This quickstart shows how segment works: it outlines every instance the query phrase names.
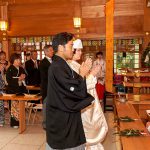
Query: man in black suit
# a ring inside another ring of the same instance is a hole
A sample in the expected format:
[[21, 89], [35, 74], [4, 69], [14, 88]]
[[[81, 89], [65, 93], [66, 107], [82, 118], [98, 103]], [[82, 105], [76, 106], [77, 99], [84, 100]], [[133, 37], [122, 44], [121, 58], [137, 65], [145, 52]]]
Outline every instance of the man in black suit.
[[41, 83], [41, 92], [43, 101], [45, 99], [47, 95], [47, 91], [48, 77], [48, 69], [52, 62], [53, 53], [54, 53], [53, 49], [51, 45], [46, 45], [44, 48], [45, 57], [40, 63], [39, 70], [40, 68]]
[[27, 74], [27, 84], [29, 85], [33, 85], [37, 86], [40, 85], [40, 77], [39, 64], [40, 62], [41, 61], [37, 60], [37, 51], [35, 50], [36, 51], [32, 51], [31, 54], [31, 59], [25, 62], [25, 67]]
[[46, 45], [44, 48], [45, 57], [40, 63], [39, 70], [40, 68], [41, 83], [41, 92], [43, 103], [43, 128], [46, 129], [46, 100], [47, 92], [48, 76], [48, 69], [52, 62], [53, 53], [54, 53], [53, 49], [51, 45]]

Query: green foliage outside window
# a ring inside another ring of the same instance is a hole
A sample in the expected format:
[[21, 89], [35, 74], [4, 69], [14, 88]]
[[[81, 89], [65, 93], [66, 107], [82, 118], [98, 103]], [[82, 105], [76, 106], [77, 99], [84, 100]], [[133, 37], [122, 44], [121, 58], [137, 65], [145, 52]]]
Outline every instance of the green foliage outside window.
[[126, 57], [123, 57], [123, 53], [121, 52], [117, 52], [117, 62], [116, 67], [117, 69], [122, 68], [134, 68], [134, 64], [135, 58], [134, 53], [126, 53]]

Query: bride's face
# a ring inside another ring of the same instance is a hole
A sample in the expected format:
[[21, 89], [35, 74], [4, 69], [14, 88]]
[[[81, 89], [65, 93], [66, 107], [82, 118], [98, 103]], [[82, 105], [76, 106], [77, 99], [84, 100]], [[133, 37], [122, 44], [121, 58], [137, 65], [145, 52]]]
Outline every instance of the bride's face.
[[80, 60], [82, 53], [82, 49], [76, 49], [75, 53], [73, 57], [73, 60], [78, 61], [76, 60]]

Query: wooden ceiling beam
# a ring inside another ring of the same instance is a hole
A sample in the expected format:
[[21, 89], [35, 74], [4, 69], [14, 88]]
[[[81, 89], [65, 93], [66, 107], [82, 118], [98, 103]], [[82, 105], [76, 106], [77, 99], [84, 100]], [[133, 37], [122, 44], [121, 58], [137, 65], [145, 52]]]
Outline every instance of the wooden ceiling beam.
[[[142, 32], [118, 32], [120, 33], [116, 33], [114, 34], [114, 38], [119, 39], [131, 39], [136, 37], [136, 38], [140, 37], [138, 38], [144, 37], [144, 33]], [[97, 39], [97, 40], [101, 39], [105, 39], [106, 37], [106, 35], [104, 34], [92, 33], [88, 33], [86, 34], [82, 34], [79, 36], [83, 39]]]
[[74, 0], [58, 0], [60, 1], [54, 0], [2, 0], [4, 1], [8, 1], [10, 4], [15, 5], [31, 5], [38, 4], [51, 3], [53, 5], [57, 4], [60, 3], [58, 4], [69, 3], [73, 1]]

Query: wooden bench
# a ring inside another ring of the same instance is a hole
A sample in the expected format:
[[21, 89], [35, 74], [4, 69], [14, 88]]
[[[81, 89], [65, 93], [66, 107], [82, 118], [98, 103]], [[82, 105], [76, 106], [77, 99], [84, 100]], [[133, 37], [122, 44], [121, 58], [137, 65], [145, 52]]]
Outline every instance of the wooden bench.
[[[139, 119], [134, 122], [119, 122], [119, 124], [120, 130], [129, 129], [133, 129], [142, 130], [148, 133], [148, 132], [140, 118], [133, 105], [131, 105], [133, 104], [128, 102], [124, 103], [118, 102], [116, 98], [115, 101], [115, 105], [118, 118], [119, 117], [123, 117], [128, 116], [135, 119]], [[150, 150], [149, 141], [150, 143], [150, 136], [145, 136], [143, 137], [121, 137], [121, 141], [122, 147], [123, 150]]]

